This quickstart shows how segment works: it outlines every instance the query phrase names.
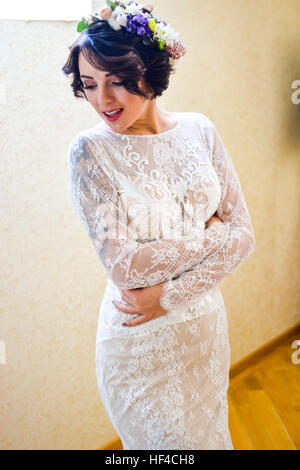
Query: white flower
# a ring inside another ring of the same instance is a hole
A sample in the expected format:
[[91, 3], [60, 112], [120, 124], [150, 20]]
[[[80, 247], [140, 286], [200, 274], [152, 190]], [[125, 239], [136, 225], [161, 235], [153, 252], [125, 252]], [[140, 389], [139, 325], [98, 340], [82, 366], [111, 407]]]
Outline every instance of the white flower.
[[129, 5], [126, 5], [126, 13], [132, 15], [141, 13], [142, 7], [143, 9], [143, 5], [139, 4], [137, 5], [134, 3], [133, 3]]
[[165, 26], [162, 22], [158, 22], [160, 23], [157, 23], [157, 31], [155, 35], [157, 37], [161, 40], [165, 40], [166, 41], [166, 45], [172, 45], [174, 40], [178, 38], [179, 33], [174, 30], [169, 23]]
[[115, 30], [120, 30], [122, 26], [126, 26], [127, 22], [127, 16], [126, 10], [119, 6], [117, 6], [113, 11], [111, 15], [107, 20], [110, 26]]

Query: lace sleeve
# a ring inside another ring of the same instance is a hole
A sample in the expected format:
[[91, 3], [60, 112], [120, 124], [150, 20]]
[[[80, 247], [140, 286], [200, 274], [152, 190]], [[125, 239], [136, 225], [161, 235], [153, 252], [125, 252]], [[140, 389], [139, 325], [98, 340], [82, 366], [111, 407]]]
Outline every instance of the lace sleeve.
[[193, 233], [189, 240], [168, 239], [168, 240], [159, 239], [152, 241], [140, 242], [128, 225], [127, 215], [120, 204], [119, 194], [112, 173], [112, 169], [106, 168], [102, 160], [100, 165], [92, 141], [87, 136], [78, 134], [72, 141], [69, 147], [69, 155], [70, 195], [72, 204], [84, 228], [88, 235], [108, 277], [121, 289], [130, 289], [151, 286], [168, 280], [192, 267], [225, 244], [229, 230], [229, 224], [219, 222], [211, 224], [209, 228]]
[[188, 303], [196, 303], [205, 291], [219, 284], [225, 279], [254, 251], [255, 245], [254, 233], [250, 217], [239, 179], [230, 156], [220, 137], [213, 123], [209, 119], [208, 134], [208, 149], [212, 163], [220, 181], [221, 191], [221, 200], [216, 213], [222, 220], [230, 223], [229, 235], [223, 247], [211, 254], [203, 261], [194, 266], [190, 271], [183, 273], [176, 279], [170, 280], [163, 285], [163, 291], [160, 301], [161, 306], [168, 311], [175, 308], [180, 307]]

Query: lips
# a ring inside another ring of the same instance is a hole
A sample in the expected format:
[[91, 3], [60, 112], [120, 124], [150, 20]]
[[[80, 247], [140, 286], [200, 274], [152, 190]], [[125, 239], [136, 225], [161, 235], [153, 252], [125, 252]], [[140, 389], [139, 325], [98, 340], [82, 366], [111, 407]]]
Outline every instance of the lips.
[[114, 110], [120, 110], [119, 112], [115, 114], [110, 116], [105, 113], [107, 112], [103, 112], [103, 113], [107, 120], [111, 121], [115, 121], [120, 117], [124, 110], [123, 108], [117, 108]]
[[118, 110], [122, 109], [121, 106], [120, 108], [116, 108], [108, 110], [102, 111], [105, 113], [111, 113]]

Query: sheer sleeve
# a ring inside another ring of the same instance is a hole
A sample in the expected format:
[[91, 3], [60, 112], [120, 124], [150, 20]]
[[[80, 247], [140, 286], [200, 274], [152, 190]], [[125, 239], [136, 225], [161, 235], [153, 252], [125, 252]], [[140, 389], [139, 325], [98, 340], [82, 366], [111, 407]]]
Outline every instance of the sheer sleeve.
[[205, 131], [205, 137], [211, 161], [220, 181], [221, 191], [221, 199], [217, 211], [218, 216], [230, 224], [229, 235], [224, 245], [195, 266], [175, 279], [167, 281], [163, 286], [163, 290], [160, 300], [161, 306], [168, 311], [175, 308], [180, 307], [188, 303], [196, 303], [205, 291], [220, 284], [226, 278], [254, 251], [255, 239], [251, 220], [238, 176], [230, 156], [220, 136], [213, 123], [208, 118], [208, 124]]
[[157, 239], [141, 243], [129, 227], [127, 216], [120, 203], [120, 199], [112, 169], [106, 166], [105, 159], [99, 158], [92, 139], [85, 135], [79, 133], [71, 142], [69, 148], [69, 169], [70, 195], [72, 204], [83, 226], [89, 237], [107, 275], [120, 289], [131, 289], [154, 285], [169, 280], [194, 266], [225, 244], [229, 231], [229, 224], [217, 222], [212, 224], [207, 228], [201, 230], [201, 234], [196, 231], [191, 235], [189, 240], [167, 239]]

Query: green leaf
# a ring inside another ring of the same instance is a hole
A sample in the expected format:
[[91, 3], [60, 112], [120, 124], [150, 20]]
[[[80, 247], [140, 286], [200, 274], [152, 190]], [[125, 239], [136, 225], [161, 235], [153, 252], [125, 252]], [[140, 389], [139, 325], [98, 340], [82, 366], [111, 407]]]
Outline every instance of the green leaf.
[[166, 40], [156, 39], [156, 43], [159, 50], [163, 50], [165, 46], [166, 42], [164, 41]]
[[107, 6], [108, 6], [113, 10], [115, 9], [117, 5], [110, 0], [106, 0], [106, 2]]
[[88, 22], [85, 18], [81, 18], [83, 19], [78, 23], [77, 28], [77, 32], [81, 32], [87, 28], [88, 26]]

